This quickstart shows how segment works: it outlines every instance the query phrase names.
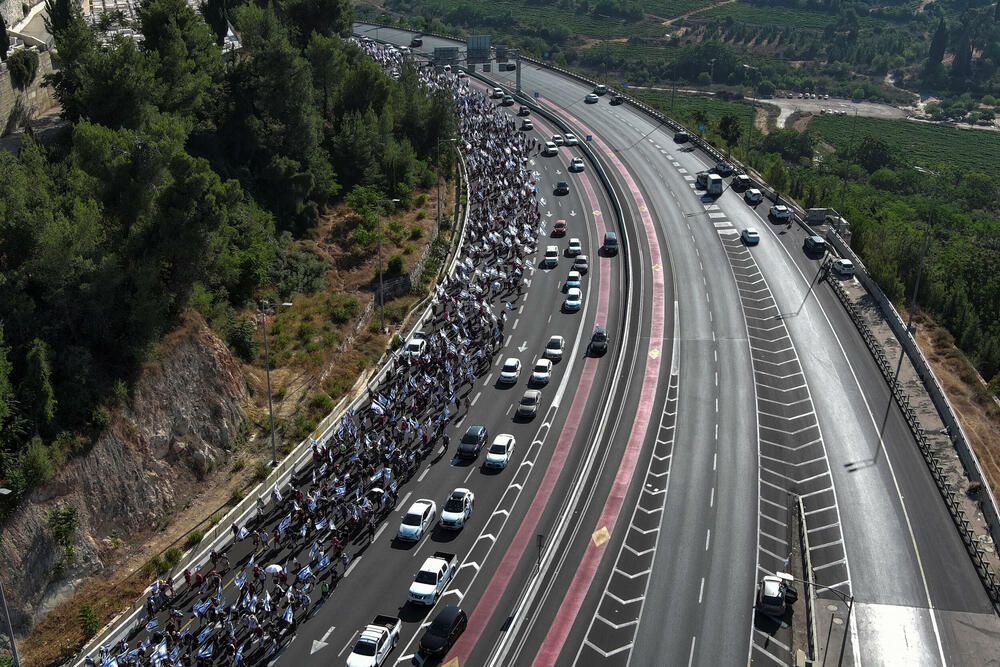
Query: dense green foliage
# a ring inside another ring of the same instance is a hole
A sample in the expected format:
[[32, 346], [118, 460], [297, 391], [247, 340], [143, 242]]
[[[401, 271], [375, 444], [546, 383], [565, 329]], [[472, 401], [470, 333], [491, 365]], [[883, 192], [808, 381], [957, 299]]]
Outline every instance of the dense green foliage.
[[[881, 287], [895, 303], [902, 305], [912, 297], [926, 232], [931, 231], [917, 303], [951, 332], [957, 344], [987, 380], [1000, 375], [1000, 189], [993, 166], [1000, 160], [1000, 141], [993, 132], [959, 129], [908, 121], [829, 116], [814, 117], [805, 133], [786, 128], [762, 136], [754, 129], [750, 162], [771, 186], [807, 208], [819, 206], [840, 209], [852, 228], [852, 246]], [[726, 145], [722, 132], [728, 114], [744, 106], [705, 98], [678, 95], [674, 100], [674, 115], [691, 127], [699, 115], [705, 118], [707, 139]], [[646, 102], [667, 112], [672, 107], [670, 93], [641, 91]], [[733, 151], [744, 160], [745, 139]], [[833, 146], [834, 153], [820, 146]]]
[[34, 81], [38, 70], [39, 60], [37, 52], [33, 50], [23, 49], [19, 49], [6, 58], [6, 65], [11, 77], [11, 83], [15, 89], [24, 90], [28, 88]]
[[326, 263], [296, 242], [311, 233], [324, 209], [356, 185], [381, 195], [408, 200], [414, 188], [428, 180], [437, 139], [452, 132], [453, 114], [447, 94], [430, 95], [409, 67], [396, 82], [340, 36], [350, 25], [351, 11], [347, 0], [284, 0], [263, 6], [226, 1], [203, 8], [230, 17], [244, 41], [239, 57], [223, 61], [216, 32], [182, 0], [143, 0], [137, 10], [143, 41], [101, 34], [102, 27], [85, 24], [75, 0], [47, 0], [47, 24], [56, 41], [60, 67], [48, 78], [72, 127], [59, 142], [44, 148], [27, 137], [18, 156], [0, 151], [0, 474], [14, 493], [3, 505], [9, 509], [26, 491], [49, 478], [66, 457], [86, 447], [87, 438], [111, 423], [111, 408], [127, 400], [128, 386], [164, 334], [176, 326], [185, 309], [197, 308], [245, 360], [256, 358], [258, 336], [253, 321], [240, 313], [258, 297], [282, 300], [321, 288]]

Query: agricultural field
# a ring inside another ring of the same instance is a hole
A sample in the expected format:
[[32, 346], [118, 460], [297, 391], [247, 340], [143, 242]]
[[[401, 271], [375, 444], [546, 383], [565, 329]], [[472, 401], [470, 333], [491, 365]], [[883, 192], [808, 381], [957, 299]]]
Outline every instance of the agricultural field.
[[[690, 16], [689, 20], [695, 21], [703, 19], [718, 20], [731, 19], [738, 23], [763, 26], [778, 25], [783, 27], [816, 30], [822, 30], [839, 19], [837, 15], [817, 11], [779, 6], [758, 6], [737, 0], [733, 2], [706, 9]], [[859, 18], [858, 25], [864, 30], [893, 24], [883, 19], [864, 16]]]
[[707, 3], [703, 0], [636, 0], [636, 4], [640, 6], [648, 14], [665, 20], [674, 18], [703, 6]]
[[689, 128], [696, 129], [695, 115], [700, 111], [704, 112], [707, 122], [706, 133], [711, 133], [724, 115], [732, 113], [742, 120], [749, 121], [750, 105], [736, 102], [727, 101], [711, 97], [677, 94], [672, 97], [670, 91], [665, 91], [629, 88], [628, 92], [631, 96], [659, 110], [666, 115], [677, 120]]
[[[964, 170], [992, 172], [1000, 161], [1000, 132], [984, 130], [965, 130], [952, 127], [909, 121], [858, 117], [855, 141], [867, 135], [881, 138], [899, 155], [904, 156], [909, 164], [932, 168], [943, 163], [956, 166]], [[807, 127], [824, 141], [838, 148], [846, 148], [850, 142], [854, 118], [850, 116], [815, 116]]]

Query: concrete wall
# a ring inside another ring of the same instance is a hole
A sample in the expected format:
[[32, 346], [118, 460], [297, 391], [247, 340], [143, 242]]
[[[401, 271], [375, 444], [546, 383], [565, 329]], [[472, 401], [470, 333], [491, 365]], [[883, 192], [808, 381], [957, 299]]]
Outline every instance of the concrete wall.
[[11, 132], [20, 124], [16, 118], [21, 110], [27, 112], [29, 116], [33, 118], [56, 106], [56, 101], [51, 88], [42, 86], [42, 80], [45, 75], [52, 72], [52, 64], [50, 52], [44, 51], [38, 53], [39, 59], [38, 71], [34, 82], [27, 90], [21, 91], [14, 89], [11, 83], [10, 72], [6, 69], [6, 64], [0, 65], [0, 134], [5, 134]]

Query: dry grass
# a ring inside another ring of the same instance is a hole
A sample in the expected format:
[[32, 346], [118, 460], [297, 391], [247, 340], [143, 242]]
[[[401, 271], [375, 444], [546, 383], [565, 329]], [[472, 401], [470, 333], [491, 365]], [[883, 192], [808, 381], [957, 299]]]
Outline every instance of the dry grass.
[[974, 449], [995, 496], [1000, 497], [1000, 409], [993, 397], [989, 395], [981, 379], [969, 362], [956, 350], [952, 336], [921, 313], [915, 319], [917, 326], [917, 342], [941, 383]]

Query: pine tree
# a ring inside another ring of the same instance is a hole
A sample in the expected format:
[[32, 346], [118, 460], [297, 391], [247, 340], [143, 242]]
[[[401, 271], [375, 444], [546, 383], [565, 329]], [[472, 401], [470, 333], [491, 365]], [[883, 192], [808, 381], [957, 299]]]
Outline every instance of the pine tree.
[[936, 31], [931, 41], [928, 56], [928, 64], [933, 66], [942, 62], [947, 42], [947, 30], [944, 18], [941, 18]]
[[957, 38], [955, 46], [955, 57], [952, 65], [951, 74], [953, 79], [963, 79], [971, 74], [971, 67], [972, 53], [970, 39], [967, 31], [963, 31]]
[[6, 61], [9, 49], [9, 39], [7, 36], [7, 26], [4, 17], [0, 13], [0, 62]]

